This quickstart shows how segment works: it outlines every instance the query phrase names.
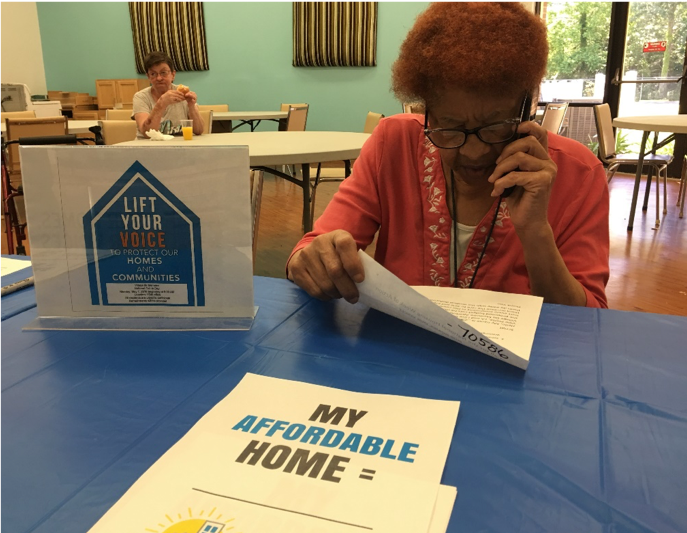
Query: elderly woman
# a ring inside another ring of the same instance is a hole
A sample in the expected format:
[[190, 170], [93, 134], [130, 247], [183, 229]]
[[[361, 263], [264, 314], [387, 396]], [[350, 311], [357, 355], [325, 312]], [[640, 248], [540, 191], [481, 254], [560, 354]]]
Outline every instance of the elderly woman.
[[324, 300], [342, 297], [353, 303], [359, 298], [355, 282], [364, 280], [364, 270], [356, 252], [369, 245], [379, 230], [375, 259], [408, 284], [466, 287], [542, 296], [549, 303], [607, 308], [605, 289], [609, 274], [608, 191], [602, 164], [584, 145], [548, 132], [528, 118], [546, 67], [548, 51], [545, 25], [518, 3], [435, 3], [420, 15], [404, 42], [393, 68], [393, 89], [400, 100], [425, 102], [426, 116], [406, 114], [383, 119], [362, 150], [351, 177], [345, 180], [312, 231], [296, 245], [287, 265], [287, 276], [313, 296]]
[[204, 123], [199, 113], [196, 93], [190, 91], [184, 92], [184, 87], [173, 84], [176, 73], [172, 59], [166, 54], [162, 52], [150, 52], [143, 61], [151, 86], [136, 93], [133, 99], [133, 116], [138, 126], [137, 139], [147, 139], [146, 132], [152, 129], [171, 134], [181, 133], [181, 120], [193, 119], [193, 133], [200, 136], [204, 130]]

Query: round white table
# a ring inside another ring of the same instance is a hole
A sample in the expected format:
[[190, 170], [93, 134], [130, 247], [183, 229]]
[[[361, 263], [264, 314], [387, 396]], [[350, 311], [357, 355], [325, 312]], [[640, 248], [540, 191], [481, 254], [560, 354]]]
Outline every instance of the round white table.
[[[613, 126], [617, 128], [632, 129], [643, 131], [642, 141], [640, 149], [630, 213], [627, 230], [632, 231], [642, 172], [644, 156], [651, 152], [672, 141], [676, 134], [687, 134], [687, 115], [669, 115], [665, 116], [642, 116], [618, 117], [613, 120]], [[647, 152], [646, 147], [648, 137], [651, 132], [662, 133], [667, 132], [673, 134], [659, 144]], [[645, 195], [645, 199], [643, 209], [646, 209], [650, 189], [650, 182], [648, 182]]]
[[[363, 133], [341, 132], [298, 131], [300, 132], [265, 132], [216, 134], [196, 136], [190, 141], [185, 141], [180, 136], [168, 141], [135, 140], [118, 144], [117, 146], [148, 146], [156, 148], [180, 146], [190, 148], [197, 146], [229, 146], [244, 145], [249, 147], [250, 166], [278, 176], [300, 186], [303, 191], [303, 228], [306, 233], [312, 229], [312, 223], [310, 207], [311, 197], [310, 164], [331, 161], [348, 161], [358, 157], [363, 145], [371, 135]], [[274, 169], [265, 166], [290, 165], [302, 165], [302, 180]]]

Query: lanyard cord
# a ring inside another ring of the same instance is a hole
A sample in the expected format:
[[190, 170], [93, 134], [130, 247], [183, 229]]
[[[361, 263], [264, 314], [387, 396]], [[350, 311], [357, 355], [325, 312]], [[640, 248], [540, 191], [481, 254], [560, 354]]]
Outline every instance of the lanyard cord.
[[452, 168], [450, 172], [451, 178], [451, 191], [450, 191], [452, 203], [453, 215], [452, 226], [453, 224], [453, 259], [454, 277], [454, 281], [453, 286], [457, 288], [458, 278], [458, 269], [459, 265], [457, 263], [457, 230], [458, 232], [457, 223], [457, 211], [456, 204], [455, 193], [453, 189], [454, 185], [454, 174]]
[[[457, 224], [457, 217], [458, 219], [456, 204], [455, 193], [453, 189], [454, 183], [454, 177], [453, 168], [450, 172], [451, 178], [451, 196], [453, 212], [453, 254], [454, 276], [454, 281], [453, 286], [457, 288], [459, 266], [457, 262], [457, 245], [458, 241], [457, 236], [458, 229]], [[475, 279], [493, 232], [498, 215], [500, 205], [503, 199], [503, 196], [501, 196], [496, 206], [490, 228], [472, 276], [468, 287], [472, 288]]]

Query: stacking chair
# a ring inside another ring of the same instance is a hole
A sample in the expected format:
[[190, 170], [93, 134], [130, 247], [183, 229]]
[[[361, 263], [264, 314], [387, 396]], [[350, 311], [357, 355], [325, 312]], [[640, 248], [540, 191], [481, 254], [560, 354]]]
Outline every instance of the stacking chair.
[[[289, 106], [288, 111], [288, 116], [284, 130], [280, 126], [280, 131], [305, 131], [309, 106], [308, 104], [302, 104], [297, 106], [293, 105]], [[285, 165], [282, 171], [293, 176], [296, 169], [292, 170], [290, 165]]]
[[[225, 120], [215, 121], [213, 117], [213, 122], [209, 133], [214, 131], [216, 133], [231, 133], [233, 128], [231, 120]], [[211, 110], [215, 113], [222, 112], [229, 112], [229, 106], [226, 104], [212, 104], [200, 105], [199, 103], [198, 107], [201, 112], [205, 110]]]
[[110, 120], [98, 121], [105, 145], [112, 145], [128, 141], [135, 140], [137, 135], [137, 123], [130, 119], [126, 120]]
[[[612, 122], [610, 107], [607, 103], [594, 106], [599, 147], [599, 157], [608, 167], [606, 173], [607, 179], [609, 183], [620, 165], [632, 165], [637, 166], [639, 162], [639, 154], [634, 153], [624, 154], [616, 154], [616, 142]], [[664, 207], [663, 214], [667, 213], [666, 205], [667, 199], [667, 167], [673, 160], [673, 156], [648, 153], [643, 157], [643, 166], [650, 167], [647, 175], [646, 196], [650, 193], [651, 173], [655, 171], [656, 175], [656, 228], [660, 226], [659, 213], [659, 178], [663, 173], [664, 183]]]
[[548, 131], [556, 134], [560, 133], [567, 110], [568, 106], [567, 101], [562, 103], [547, 103], [542, 119], [542, 127]]
[[376, 113], [372, 112], [368, 112], [364, 126], [363, 133], [371, 134], [376, 127], [384, 116], [383, 114]]
[[[280, 111], [289, 111], [291, 107], [300, 108], [304, 108], [309, 109], [309, 104], [305, 103], [289, 104], [282, 103], [280, 107]], [[287, 131], [288, 125], [288, 118], [285, 120], [279, 120], [278, 131]]]
[[288, 114], [286, 126], [286, 131], [305, 131], [306, 127], [307, 117], [309, 108], [308, 104], [304, 104], [301, 106], [290, 106], [288, 110]]
[[[349, 161], [345, 161], [345, 168], [343, 172], [343, 176], [340, 175], [341, 169], [331, 169], [339, 172], [334, 176], [322, 176], [322, 163], [318, 164], [314, 180], [312, 180], [312, 188], [310, 210], [311, 208], [311, 220], [314, 220], [314, 214], [316, 194], [318, 185], [323, 182], [339, 182], [344, 180], [351, 173], [351, 165]], [[368, 112], [364, 126], [363, 133], [371, 134], [384, 116], [383, 114]]]
[[203, 120], [204, 126], [203, 135], [212, 133], [213, 119], [213, 115], [214, 111], [211, 109], [200, 109], [199, 111], [200, 115]]
[[291, 103], [293, 104], [287, 103], [282, 103], [280, 107], [281, 112], [282, 111], [289, 111], [290, 106], [291, 107], [308, 107], [309, 105], [310, 104], [302, 103]]
[[105, 120], [133, 120], [132, 113], [132, 109], [106, 109]]
[[35, 118], [35, 112], [32, 110], [25, 110], [27, 111], [4, 112], [0, 112], [0, 118], [3, 124], [7, 118], [13, 118], [17, 119], [22, 118]]

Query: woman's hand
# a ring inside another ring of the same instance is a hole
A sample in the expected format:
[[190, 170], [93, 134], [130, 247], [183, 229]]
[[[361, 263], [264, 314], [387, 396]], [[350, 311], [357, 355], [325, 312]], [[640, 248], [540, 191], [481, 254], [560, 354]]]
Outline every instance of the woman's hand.
[[547, 212], [551, 189], [557, 173], [557, 165], [549, 158], [547, 130], [535, 123], [527, 121], [518, 126], [518, 134], [527, 134], [524, 138], [518, 139], [506, 146], [500, 156], [496, 161], [497, 165], [489, 180], [495, 186], [491, 196], [500, 196], [507, 187], [518, 186], [506, 200], [515, 230], [521, 238], [527, 234], [540, 232], [548, 226]]
[[351, 303], [357, 303], [359, 294], [356, 284], [364, 281], [364, 269], [357, 253], [357, 246], [351, 234], [343, 230], [336, 230], [317, 237], [307, 246], [297, 252], [291, 259], [288, 265], [288, 278], [302, 288], [313, 297], [326, 301], [342, 297]]

